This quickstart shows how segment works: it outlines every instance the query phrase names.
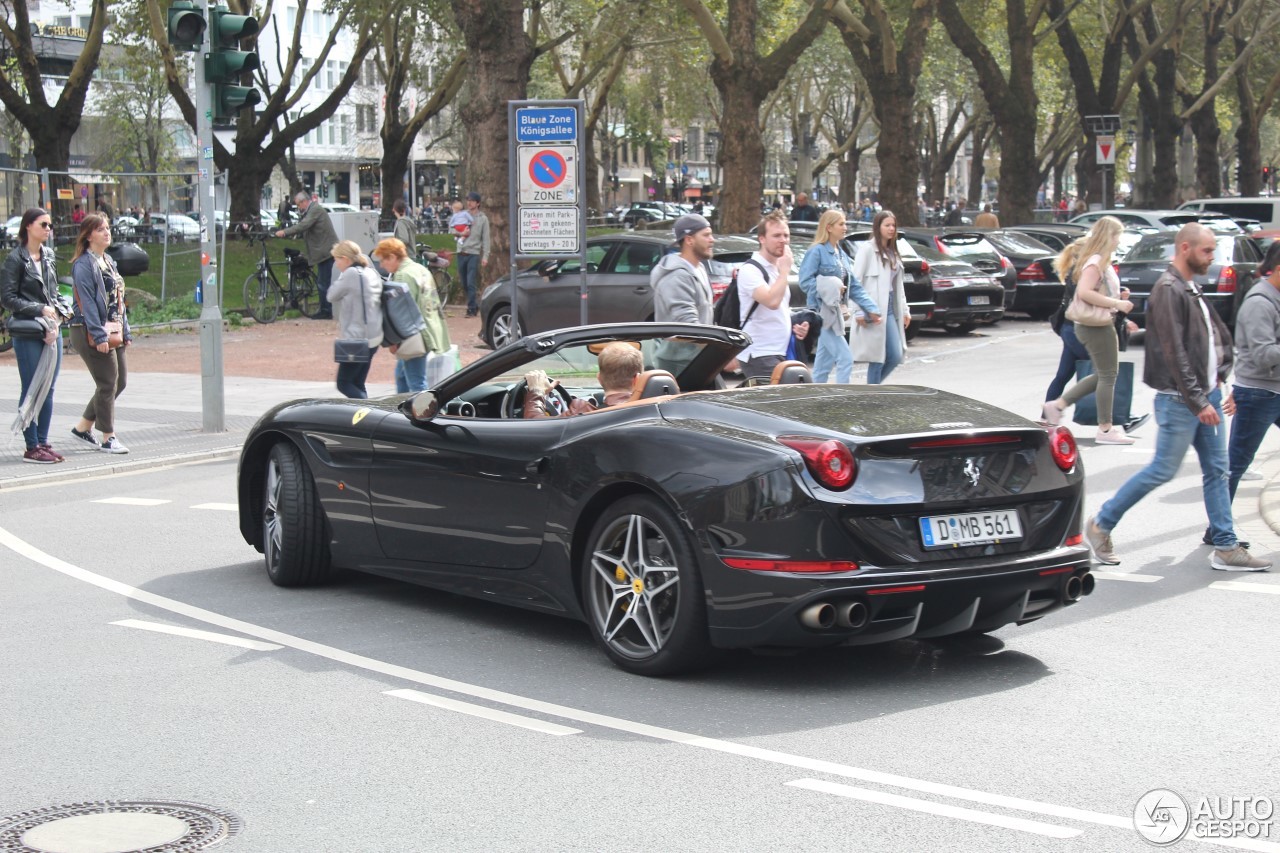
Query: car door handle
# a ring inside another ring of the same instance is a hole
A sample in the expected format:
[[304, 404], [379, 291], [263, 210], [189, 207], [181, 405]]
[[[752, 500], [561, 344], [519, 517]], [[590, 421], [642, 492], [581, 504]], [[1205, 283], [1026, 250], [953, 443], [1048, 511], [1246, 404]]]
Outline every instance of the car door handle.
[[648, 293], [650, 289], [649, 286], [638, 286], [633, 288], [633, 292], [639, 294], [643, 294]]
[[549, 460], [548, 457], [541, 457], [526, 464], [526, 471], [531, 475], [538, 475], [545, 471], [546, 466]]

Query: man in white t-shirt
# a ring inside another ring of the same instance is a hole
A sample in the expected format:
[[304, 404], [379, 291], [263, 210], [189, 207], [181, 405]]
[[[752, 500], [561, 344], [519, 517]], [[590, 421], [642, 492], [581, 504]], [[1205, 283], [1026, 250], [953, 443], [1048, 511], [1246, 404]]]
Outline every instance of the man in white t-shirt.
[[764, 217], [756, 228], [760, 248], [751, 258], [765, 270], [767, 275], [753, 264], [744, 264], [739, 268], [737, 282], [743, 330], [752, 338], [752, 344], [739, 354], [739, 363], [746, 378], [769, 378], [775, 366], [786, 358], [792, 334], [798, 339], [803, 339], [809, 331], [809, 323], [792, 324], [790, 306], [789, 275], [793, 262], [787, 218], [778, 210]]

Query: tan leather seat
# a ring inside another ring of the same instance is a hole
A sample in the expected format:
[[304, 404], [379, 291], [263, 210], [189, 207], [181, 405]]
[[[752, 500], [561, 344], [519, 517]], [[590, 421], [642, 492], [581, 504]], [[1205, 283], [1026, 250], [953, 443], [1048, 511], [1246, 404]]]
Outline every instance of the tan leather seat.
[[630, 398], [632, 402], [643, 399], [681, 393], [674, 377], [670, 372], [663, 370], [650, 370], [639, 373], [633, 383], [633, 390]]
[[770, 385], [793, 384], [813, 384], [813, 377], [808, 365], [795, 359], [781, 362], [773, 369], [770, 380]]

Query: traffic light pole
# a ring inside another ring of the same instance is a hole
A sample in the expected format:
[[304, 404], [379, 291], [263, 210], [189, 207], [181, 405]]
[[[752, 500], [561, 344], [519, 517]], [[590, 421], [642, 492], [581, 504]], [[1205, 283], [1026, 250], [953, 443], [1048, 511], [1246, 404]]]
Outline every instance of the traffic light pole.
[[[225, 432], [224, 370], [222, 345], [221, 282], [218, 268], [216, 246], [216, 214], [213, 148], [213, 97], [206, 79], [205, 58], [212, 52], [214, 35], [211, 27], [206, 29], [201, 50], [196, 52], [194, 66], [196, 117], [197, 209], [201, 226], [201, 292], [203, 298], [199, 322], [201, 359], [203, 432]], [[201, 14], [209, 21], [209, 5], [207, 0], [198, 0]]]

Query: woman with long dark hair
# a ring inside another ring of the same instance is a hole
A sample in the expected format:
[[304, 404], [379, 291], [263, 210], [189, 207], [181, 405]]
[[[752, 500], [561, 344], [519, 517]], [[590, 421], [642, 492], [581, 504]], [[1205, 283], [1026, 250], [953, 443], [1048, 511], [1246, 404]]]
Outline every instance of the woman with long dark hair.
[[868, 362], [867, 380], [869, 384], [880, 384], [903, 361], [905, 329], [911, 323], [905, 296], [902, 261], [897, 250], [896, 215], [888, 210], [882, 210], [873, 217], [871, 238], [860, 245], [853, 266], [854, 279], [880, 310], [871, 315], [855, 305], [853, 315], [855, 322], [850, 328], [850, 344], [855, 362]]
[[[21, 381], [21, 407], [37, 382], [41, 359], [53, 359], [46, 396], [29, 424], [22, 430], [26, 447], [22, 461], [37, 464], [51, 464], [63, 461], [64, 457], [54, 451], [48, 438], [53, 409], [53, 394], [61, 359], [61, 340], [58, 330], [62, 317], [57, 301], [58, 291], [54, 252], [48, 243], [52, 233], [51, 215], [42, 209], [32, 207], [24, 212], [19, 226], [17, 247], [9, 254], [0, 270], [0, 302], [14, 319], [41, 320], [31, 331], [19, 332], [16, 324], [9, 325]], [[45, 354], [46, 347], [53, 347], [51, 356]]]
[[[113, 260], [105, 251], [111, 242], [110, 226], [106, 218], [98, 214], [91, 214], [83, 218], [71, 260], [76, 304], [71, 326], [82, 336], [75, 339], [76, 348], [95, 383], [95, 390], [78, 423], [71, 431], [73, 437], [95, 449], [114, 454], [124, 454], [129, 452], [114, 434], [114, 403], [126, 386], [125, 350], [131, 341], [124, 299], [124, 282]], [[95, 423], [102, 435], [101, 443], [92, 435]]]

